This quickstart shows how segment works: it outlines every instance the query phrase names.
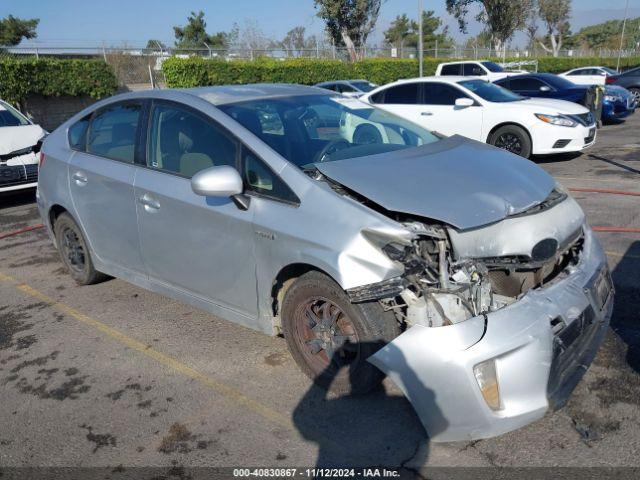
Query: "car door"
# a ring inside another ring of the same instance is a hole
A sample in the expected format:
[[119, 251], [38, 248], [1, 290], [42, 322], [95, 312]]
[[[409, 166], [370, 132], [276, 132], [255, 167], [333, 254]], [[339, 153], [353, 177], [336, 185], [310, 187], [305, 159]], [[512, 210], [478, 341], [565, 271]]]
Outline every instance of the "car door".
[[370, 97], [370, 102], [385, 110], [389, 111], [399, 116], [423, 125], [425, 125], [421, 118], [422, 106], [420, 103], [420, 94], [421, 90], [419, 82], [405, 82], [390, 87], [377, 93]]
[[138, 101], [127, 101], [110, 104], [96, 111], [89, 117], [84, 117], [69, 129], [70, 144], [74, 151], [69, 164], [69, 186], [74, 207], [79, 221], [99, 265], [107, 273], [121, 275], [125, 272], [145, 275], [140, 254], [134, 190], [136, 143], [140, 131], [142, 103]]
[[471, 98], [459, 88], [453, 85], [437, 82], [422, 82], [421, 109], [417, 122], [429, 129], [447, 135], [459, 134], [475, 140], [482, 140], [483, 107], [475, 102], [473, 106], [462, 107], [454, 105], [457, 98]]
[[145, 165], [140, 165], [135, 182], [135, 194], [138, 216], [142, 257], [150, 281], [226, 308], [245, 317], [256, 318], [257, 306], [253, 223], [254, 205], [244, 210], [235, 205], [232, 199], [197, 196], [191, 189], [190, 178], [199, 171], [214, 166], [228, 165], [238, 168], [239, 145], [236, 139], [205, 114], [178, 103], [154, 100], [150, 108]]

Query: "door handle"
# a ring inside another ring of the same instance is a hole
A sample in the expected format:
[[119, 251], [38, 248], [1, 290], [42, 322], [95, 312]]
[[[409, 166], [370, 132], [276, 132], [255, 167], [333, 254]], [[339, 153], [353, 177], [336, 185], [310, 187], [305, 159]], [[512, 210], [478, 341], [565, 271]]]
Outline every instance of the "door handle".
[[88, 181], [87, 177], [81, 172], [75, 172], [72, 176], [73, 180], [79, 185], [83, 185], [87, 183]]
[[421, 116], [432, 116], [433, 114], [434, 113], [427, 111], [423, 111], [425, 112], [421, 112]]
[[149, 195], [145, 194], [140, 197], [139, 198], [139, 202], [146, 207], [150, 209], [157, 210], [160, 208], [160, 203]]

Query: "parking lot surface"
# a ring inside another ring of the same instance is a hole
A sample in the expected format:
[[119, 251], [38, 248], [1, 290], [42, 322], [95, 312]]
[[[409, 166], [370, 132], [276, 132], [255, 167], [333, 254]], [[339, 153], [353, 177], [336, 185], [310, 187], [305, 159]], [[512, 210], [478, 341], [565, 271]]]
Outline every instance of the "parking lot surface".
[[[446, 444], [430, 443], [408, 401], [388, 380], [383, 391], [361, 398], [327, 397], [297, 369], [282, 338], [270, 338], [116, 279], [88, 287], [78, 287], [66, 273], [43, 229], [27, 230], [40, 223], [32, 193], [0, 197], [0, 437], [0, 466], [105, 466], [124, 469], [134, 466], [246, 466], [381, 465], [411, 467], [430, 466], [640, 466], [640, 275], [640, 114], [621, 124], [601, 128], [596, 145], [579, 156], [535, 159], [569, 189], [587, 213], [607, 252], [617, 294], [612, 329], [598, 355], [566, 407], [529, 426], [494, 439]], [[594, 190], [613, 190], [617, 193], [602, 193]]]

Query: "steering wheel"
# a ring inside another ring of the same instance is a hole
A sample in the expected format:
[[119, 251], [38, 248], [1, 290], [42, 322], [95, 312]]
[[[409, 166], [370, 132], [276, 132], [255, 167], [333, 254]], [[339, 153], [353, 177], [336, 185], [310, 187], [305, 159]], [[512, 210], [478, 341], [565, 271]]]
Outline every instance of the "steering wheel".
[[324, 146], [316, 155], [313, 163], [320, 163], [325, 161], [327, 157], [336, 152], [351, 147], [351, 144], [343, 139], [331, 141]]

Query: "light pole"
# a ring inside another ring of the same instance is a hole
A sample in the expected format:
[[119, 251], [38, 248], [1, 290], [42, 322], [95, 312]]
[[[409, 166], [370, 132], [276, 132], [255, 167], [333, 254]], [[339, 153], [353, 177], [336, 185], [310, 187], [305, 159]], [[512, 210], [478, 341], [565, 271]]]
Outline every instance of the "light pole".
[[423, 0], [419, 0], [418, 4], [419, 8], [418, 24], [419, 30], [419, 40], [418, 38], [419, 46], [418, 50], [419, 58], [419, 77], [423, 77], [423, 24], [422, 20], [423, 12]]
[[619, 54], [618, 52], [617, 67], [616, 69], [619, 73], [621, 55], [622, 51], [624, 36], [627, 18], [629, 0], [627, 0], [626, 3], [625, 10], [625, 14], [623, 22], [621, 36]]

